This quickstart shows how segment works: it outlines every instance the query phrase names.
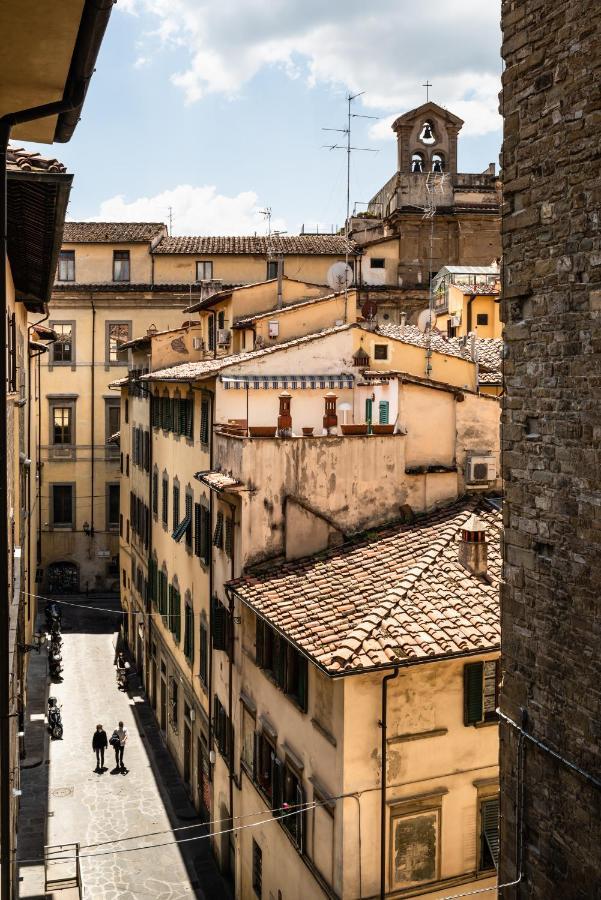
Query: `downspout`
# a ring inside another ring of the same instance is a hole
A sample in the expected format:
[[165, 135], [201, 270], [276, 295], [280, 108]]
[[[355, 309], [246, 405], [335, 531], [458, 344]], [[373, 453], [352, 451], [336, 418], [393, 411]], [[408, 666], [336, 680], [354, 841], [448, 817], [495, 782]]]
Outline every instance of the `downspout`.
[[399, 668], [395, 668], [392, 672], [384, 676], [382, 682], [382, 712], [380, 725], [382, 730], [381, 741], [381, 800], [380, 823], [380, 900], [384, 900], [385, 896], [386, 862], [386, 789], [387, 767], [387, 702], [388, 682], [397, 678], [399, 674]]
[[[213, 749], [212, 745], [213, 719], [213, 698], [212, 694], [213, 686], [212, 682], [213, 664], [213, 615], [212, 617], [214, 582], [212, 542], [213, 504], [213, 491], [209, 489], [209, 518], [210, 524], [208, 561], [209, 569], [208, 642], [209, 659], [208, 664], [208, 741], [209, 756]], [[209, 467], [212, 471], [213, 465], [214, 441], [213, 435], [214, 417], [214, 393], [209, 401]], [[213, 768], [209, 758], [209, 781], [213, 782]]]
[[[235, 610], [234, 595], [231, 589], [226, 588], [230, 620], [228, 655], [228, 713], [230, 724], [230, 735], [234, 735], [233, 722], [233, 667], [234, 645], [234, 614]], [[231, 552], [230, 575], [232, 581], [235, 577], [235, 508], [234, 504], [227, 502], [231, 512]], [[229, 800], [230, 816], [233, 822], [233, 786], [235, 777], [234, 766], [234, 757], [233, 746], [229, 746]]]
[[92, 312], [92, 343], [91, 366], [91, 409], [90, 424], [91, 446], [91, 496], [90, 519], [90, 534], [89, 557], [92, 558], [92, 553], [94, 538], [94, 515], [95, 499], [94, 495], [95, 483], [95, 430], [94, 426], [95, 384], [95, 332], [96, 312], [93, 297], [90, 293], [90, 300]]
[[468, 299], [467, 308], [467, 316], [466, 329], [468, 336], [472, 329], [472, 304], [475, 298], [475, 295], [473, 295]]
[[[3, 601], [0, 605], [0, 860], [0, 899], [9, 900], [12, 892], [14, 866], [11, 828], [12, 798], [11, 710], [10, 615], [9, 604]], [[7, 153], [11, 128], [15, 125], [61, 114], [74, 109], [83, 102], [88, 79], [82, 79], [74, 88], [70, 97], [54, 102], [10, 113], [0, 118], [0, 347], [6, 348], [7, 344]], [[5, 589], [10, 583], [9, 575], [8, 496], [8, 470], [3, 464], [0, 468], [0, 583]], [[0, 460], [7, 460], [7, 362], [5, 350], [0, 353]]]
[[[153, 511], [153, 443], [154, 432], [153, 421], [154, 395], [149, 385], [144, 385], [147, 392], [149, 407], [149, 487], [148, 491], [149, 501], [148, 555], [147, 560], [147, 574], [150, 561], [152, 559], [154, 516]], [[151, 584], [145, 598], [146, 614], [143, 620], [147, 623], [146, 632], [146, 646], [145, 650], [146, 682], [147, 692], [150, 696], [150, 667], [149, 663], [150, 657], [150, 644], [151, 628], [153, 620], [152, 615], [152, 601], [150, 595], [153, 588]], [[157, 479], [157, 514], [158, 510], [158, 477]], [[157, 686], [153, 685], [153, 692]]]

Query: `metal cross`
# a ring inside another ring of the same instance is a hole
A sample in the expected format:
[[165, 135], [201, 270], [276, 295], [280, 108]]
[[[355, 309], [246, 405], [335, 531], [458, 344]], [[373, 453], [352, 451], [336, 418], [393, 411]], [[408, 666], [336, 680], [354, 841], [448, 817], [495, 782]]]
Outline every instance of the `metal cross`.
[[432, 84], [431, 84], [428, 79], [422, 86], [426, 88], [427, 96], [427, 103], [429, 100], [429, 88], [432, 87]]

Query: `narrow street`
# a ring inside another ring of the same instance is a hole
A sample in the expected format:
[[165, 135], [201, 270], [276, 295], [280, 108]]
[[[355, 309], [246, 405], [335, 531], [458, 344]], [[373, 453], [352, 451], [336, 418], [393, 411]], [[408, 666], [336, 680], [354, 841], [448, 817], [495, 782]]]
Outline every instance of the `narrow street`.
[[[176, 846], [175, 839], [183, 840], [208, 834], [205, 826], [189, 828], [200, 823], [156, 727], [150, 708], [135, 676], [131, 681], [129, 695], [117, 689], [113, 664], [115, 634], [121, 617], [110, 610], [118, 609], [118, 600], [79, 600], [107, 611], [63, 607], [63, 683], [48, 684], [46, 651], [30, 654], [29, 706], [26, 712], [26, 758], [23, 762], [19, 827], [20, 897], [37, 898], [44, 896], [43, 846], [79, 842], [81, 849], [82, 896], [96, 900], [132, 900], [143, 897], [161, 900], [194, 897], [219, 898], [228, 896], [213, 860], [206, 837]], [[112, 747], [107, 748], [104, 773], [98, 774], [91, 742], [96, 724], [101, 722], [109, 738], [121, 719], [130, 731], [124, 758], [126, 774], [117, 773]], [[62, 741], [50, 741], [44, 719], [48, 693], [57, 697], [62, 707], [64, 734]], [[69, 891], [54, 893], [55, 897], [72, 896]]]

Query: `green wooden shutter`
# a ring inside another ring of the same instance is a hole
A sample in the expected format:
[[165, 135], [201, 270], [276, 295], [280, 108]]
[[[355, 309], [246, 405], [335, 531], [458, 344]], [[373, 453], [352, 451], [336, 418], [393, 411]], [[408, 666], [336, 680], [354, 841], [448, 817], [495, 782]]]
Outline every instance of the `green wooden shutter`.
[[219, 601], [215, 601], [213, 611], [213, 648], [219, 650], [226, 650], [226, 609]]
[[389, 401], [379, 401], [379, 424], [389, 424]]
[[371, 425], [372, 421], [373, 401], [370, 399], [366, 399], [365, 404], [365, 419], [366, 423]]
[[173, 591], [172, 627], [176, 642], [180, 644], [181, 636], [181, 593], [174, 588]]
[[297, 698], [301, 707], [305, 712], [307, 711], [308, 689], [308, 662], [306, 658], [299, 655], [297, 660], [298, 672], [298, 677]]
[[481, 722], [483, 717], [483, 662], [477, 662], [464, 665], [464, 723], [466, 726]]
[[264, 663], [264, 653], [265, 639], [264, 641], [265, 633], [264, 623], [257, 615], [256, 620], [256, 643], [255, 662], [258, 667], [263, 667]]
[[[495, 868], [498, 868], [499, 846], [499, 797], [482, 802], [481, 807], [481, 819], [483, 850], [486, 846], [494, 864]], [[482, 856], [483, 860], [487, 857], [483, 851]]]
[[276, 814], [281, 813], [281, 809], [283, 800], [283, 764], [272, 750], [271, 759], [271, 772], [272, 794], [272, 809]]
[[274, 639], [273, 660], [274, 658], [273, 668], [276, 681], [278, 685], [282, 690], [286, 690], [287, 654], [287, 641], [276, 634]]
[[291, 817], [295, 823], [296, 840], [300, 851], [303, 853], [305, 849], [305, 812], [304, 808], [305, 802], [305, 794], [299, 779], [295, 787], [295, 804], [299, 810], [295, 816]]
[[202, 511], [201, 548], [201, 558], [205, 564], [209, 564], [211, 521], [210, 509], [203, 506]]
[[208, 444], [209, 440], [209, 402], [207, 398], [203, 398], [201, 402], [201, 416], [200, 435], [200, 439], [203, 444]]

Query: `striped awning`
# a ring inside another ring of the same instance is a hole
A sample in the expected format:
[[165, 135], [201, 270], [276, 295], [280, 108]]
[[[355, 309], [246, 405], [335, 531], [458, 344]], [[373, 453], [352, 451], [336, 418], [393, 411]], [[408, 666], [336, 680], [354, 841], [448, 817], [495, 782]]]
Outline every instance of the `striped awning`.
[[269, 390], [310, 389], [335, 389], [352, 388], [354, 384], [354, 374], [341, 373], [341, 374], [313, 375], [242, 375], [238, 376], [226, 375], [221, 375], [220, 379], [225, 389], [265, 389]]

